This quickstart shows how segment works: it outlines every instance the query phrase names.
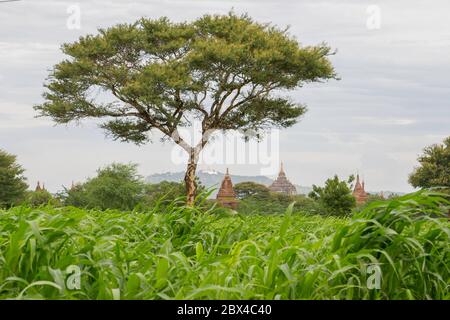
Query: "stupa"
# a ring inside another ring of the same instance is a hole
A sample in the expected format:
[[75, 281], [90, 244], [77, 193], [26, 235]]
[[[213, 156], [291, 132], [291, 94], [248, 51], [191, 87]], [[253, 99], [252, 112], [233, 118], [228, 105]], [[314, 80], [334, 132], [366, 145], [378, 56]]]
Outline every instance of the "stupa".
[[36, 192], [43, 191], [47, 191], [45, 188], [45, 184], [43, 183], [41, 188], [40, 181], [39, 182], [38, 180], [37, 185], [35, 189]]
[[281, 163], [280, 170], [277, 179], [269, 186], [269, 190], [273, 192], [277, 192], [284, 193], [288, 195], [292, 195], [296, 194], [296, 187], [288, 180], [284, 171], [283, 165], [282, 161]]
[[358, 205], [365, 203], [367, 201], [368, 195], [365, 190], [365, 185], [364, 181], [360, 182], [359, 174], [357, 174], [357, 177], [355, 186], [353, 191], [353, 195], [355, 198]]
[[218, 193], [216, 197], [217, 201], [221, 206], [233, 209], [236, 209], [238, 205], [238, 201], [236, 198], [236, 196], [231, 179], [228, 168], [222, 182]]

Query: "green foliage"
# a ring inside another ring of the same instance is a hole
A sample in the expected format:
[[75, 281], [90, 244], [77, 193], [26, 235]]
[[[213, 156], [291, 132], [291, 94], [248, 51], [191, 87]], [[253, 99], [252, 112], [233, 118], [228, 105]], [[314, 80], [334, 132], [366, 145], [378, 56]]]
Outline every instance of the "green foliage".
[[283, 213], [293, 201], [293, 197], [282, 193], [271, 192], [265, 185], [252, 182], [243, 182], [235, 185], [234, 188], [238, 199], [240, 199], [239, 204], [238, 211], [243, 214], [276, 214]]
[[[149, 183], [145, 185], [144, 190], [144, 195], [139, 205], [143, 209], [155, 206], [158, 203], [164, 205], [172, 202], [176, 199], [182, 203], [186, 203], [186, 185], [182, 182], [176, 182], [162, 181], [158, 183]], [[207, 191], [206, 189], [201, 183], [197, 176], [195, 181], [196, 181], [197, 188], [196, 195], [199, 195]]]
[[75, 184], [69, 189], [64, 187], [64, 191], [60, 192], [57, 196], [58, 199], [66, 206], [72, 206], [76, 207], [81, 208], [87, 207], [89, 202], [86, 194], [84, 188], [84, 184]]
[[[132, 24], [120, 24], [107, 29], [100, 29], [98, 34], [82, 37], [76, 42], [63, 45], [63, 52], [70, 57], [55, 66], [46, 85], [47, 91], [44, 95], [46, 102], [35, 108], [43, 115], [52, 117], [58, 124], [91, 117], [97, 118], [108, 117], [102, 126], [116, 139], [142, 143], [148, 140], [146, 133], [153, 129], [157, 129], [170, 136], [177, 126], [186, 126], [184, 113], [193, 113], [204, 118], [204, 129], [260, 129], [269, 125], [285, 127], [293, 125], [297, 117], [304, 113], [305, 108], [271, 93], [283, 89], [292, 89], [309, 82], [335, 78], [333, 67], [327, 58], [331, 49], [325, 45], [303, 47], [285, 31], [266, 24], [257, 23], [246, 15], [240, 16], [231, 13], [224, 16], [207, 15], [193, 22], [174, 23], [165, 18], [156, 20], [142, 19]], [[95, 87], [111, 93], [116, 100], [110, 102], [98, 101], [89, 94]], [[205, 107], [205, 96], [212, 100], [212, 105]]]
[[351, 185], [354, 178], [352, 175], [347, 181], [340, 181], [336, 174], [333, 178], [327, 180], [324, 187], [313, 185], [313, 191], [309, 195], [309, 197], [317, 201], [319, 205], [323, 208], [324, 212], [329, 215], [333, 215], [344, 216], [350, 214], [351, 210], [355, 207], [356, 203], [355, 199], [352, 194]]
[[377, 203], [392, 200], [397, 199], [400, 197], [391, 193], [387, 198], [379, 194], [368, 194], [367, 201], [361, 204], [357, 204], [355, 210], [359, 212], [366, 209], [366, 208], [370, 206], [374, 203]]
[[252, 182], [248, 181], [250, 182], [243, 182], [236, 184], [233, 188], [235, 192], [238, 199], [245, 199], [249, 197], [252, 197], [256, 199], [268, 199], [270, 196], [270, 192], [269, 188], [264, 185], [258, 183]]
[[239, 201], [238, 212], [242, 214], [253, 214], [270, 215], [283, 213], [291, 202], [279, 201], [279, 199], [275, 197], [270, 197], [266, 199], [260, 199], [253, 197], [249, 197]]
[[387, 199], [383, 196], [379, 194], [368, 194], [366, 202], [366, 204], [370, 204], [370, 203], [378, 201], [383, 201]]
[[37, 191], [32, 191], [28, 192], [25, 199], [24, 204], [31, 207], [38, 207], [44, 205], [51, 205], [55, 206], [59, 205], [59, 201], [53, 197], [51, 193], [46, 190], [39, 190]]
[[185, 197], [186, 191], [184, 183], [180, 182], [175, 182], [161, 181], [163, 182], [152, 184], [147, 184], [145, 187], [145, 195], [143, 200], [146, 205], [151, 207], [161, 200], [163, 197], [165, 202], [171, 202], [176, 199]]
[[[449, 222], [446, 217], [440, 218], [448, 209], [449, 203], [440, 194], [421, 192], [371, 206], [353, 218], [326, 217], [292, 214], [292, 207], [283, 215], [242, 215], [236, 216], [216, 215], [216, 209], [203, 210], [181, 205], [176, 200], [163, 209], [157, 206], [148, 212], [131, 212], [83, 210], [71, 207], [35, 209], [20, 207], [0, 212], [0, 299], [12, 298], [27, 299], [301, 299], [449, 299], [450, 259], [449, 245], [450, 237]], [[77, 265], [81, 270], [81, 289], [69, 290], [65, 284], [67, 267]], [[372, 264], [379, 265], [382, 272], [381, 289], [369, 289], [367, 267]], [[206, 201], [205, 197], [197, 197], [198, 205]]]
[[[248, 137], [260, 137], [267, 128], [274, 127], [285, 128], [294, 125], [299, 117], [305, 113], [306, 107], [293, 101], [281, 93], [301, 87], [305, 84], [337, 78], [328, 57], [333, 54], [326, 44], [302, 47], [297, 40], [286, 32], [268, 24], [257, 23], [246, 15], [238, 16], [232, 13], [227, 15], [206, 15], [192, 22], [174, 23], [165, 18], [154, 20], [143, 18], [132, 24], [121, 24], [105, 29], [100, 29], [97, 35], [85, 36], [73, 43], [63, 45], [62, 50], [68, 57], [53, 68], [45, 85], [44, 103], [35, 107], [39, 115], [51, 117], [58, 124], [77, 122], [86, 118], [96, 118], [105, 120], [100, 125], [112, 139], [140, 144], [149, 142], [151, 130], [159, 130], [165, 139], [171, 139], [189, 154], [189, 162], [185, 181], [187, 187], [188, 203], [192, 203], [195, 192], [194, 176], [199, 155], [215, 131], [241, 129]], [[198, 119], [202, 124], [202, 139], [194, 147], [179, 135], [179, 128], [193, 126], [189, 119]], [[102, 95], [94, 94], [99, 91], [107, 93]]]
[[283, 193], [272, 192], [264, 185], [252, 182], [243, 182], [235, 185], [234, 188], [238, 199], [240, 199], [238, 212], [245, 214], [272, 214], [283, 213], [291, 203], [295, 202], [293, 209], [295, 212], [299, 212], [311, 214], [321, 214], [323, 210], [316, 201], [303, 195], [287, 195]]
[[137, 172], [137, 165], [133, 164], [118, 164], [114, 163], [97, 171], [97, 176], [88, 180], [83, 184], [78, 185], [69, 190], [65, 190], [65, 193], [61, 197], [66, 205], [73, 205], [79, 207], [94, 208], [102, 210], [110, 209], [131, 210], [140, 202], [144, 194], [145, 185], [141, 178]]
[[[334, 237], [332, 246], [333, 260], [330, 267], [338, 269], [331, 274], [330, 283], [337, 298], [348, 298], [359, 299], [363, 298], [376, 299], [394, 298], [399, 299], [449, 299], [450, 259], [450, 235], [449, 222], [445, 215], [450, 207], [450, 202], [445, 199], [446, 195], [433, 192], [420, 192], [384, 202], [374, 202], [362, 211], [355, 214], [351, 223], [339, 230]], [[377, 290], [370, 290], [366, 285], [368, 274], [361, 277], [361, 271], [366, 274], [366, 268], [371, 265], [377, 265], [380, 269], [382, 278], [381, 287]], [[433, 215], [441, 219], [432, 219]]]
[[423, 154], [417, 159], [421, 166], [415, 168], [414, 172], [409, 175], [409, 183], [415, 187], [427, 188], [434, 187], [439, 187], [450, 188], [450, 137], [446, 137], [443, 144], [429, 146], [424, 149]]
[[[84, 183], [74, 185], [70, 189], [66, 189], [57, 196], [66, 206], [72, 206], [80, 208], [86, 208], [106, 210], [107, 209], [130, 210], [134, 209], [145, 210], [158, 205], [168, 204], [175, 200], [185, 204], [186, 200], [186, 189], [184, 183], [163, 181], [159, 183], [151, 184], [146, 184], [137, 172], [137, 166], [133, 164], [113, 164], [104, 168], [98, 170], [97, 176]], [[206, 190], [197, 179], [198, 189], [199, 194]]]
[[24, 170], [20, 165], [16, 163], [16, 156], [10, 154], [0, 149], [0, 207], [8, 207], [16, 204], [24, 198], [26, 191], [28, 187], [26, 183], [26, 178], [23, 176]]
[[325, 214], [323, 209], [319, 202], [311, 198], [304, 195], [295, 195], [293, 196], [292, 197], [292, 201], [295, 201], [294, 210], [296, 212], [300, 212], [304, 214], [320, 215], [324, 215]]

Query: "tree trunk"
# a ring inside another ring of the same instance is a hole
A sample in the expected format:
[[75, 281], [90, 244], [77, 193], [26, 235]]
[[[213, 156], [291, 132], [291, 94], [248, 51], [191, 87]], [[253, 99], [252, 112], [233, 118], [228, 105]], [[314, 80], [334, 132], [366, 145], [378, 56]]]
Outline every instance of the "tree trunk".
[[188, 206], [192, 206], [194, 204], [195, 196], [196, 191], [197, 187], [195, 179], [196, 175], [197, 163], [198, 158], [196, 153], [194, 149], [191, 149], [189, 157], [189, 161], [187, 167], [186, 173], [184, 178], [187, 196], [187, 204]]

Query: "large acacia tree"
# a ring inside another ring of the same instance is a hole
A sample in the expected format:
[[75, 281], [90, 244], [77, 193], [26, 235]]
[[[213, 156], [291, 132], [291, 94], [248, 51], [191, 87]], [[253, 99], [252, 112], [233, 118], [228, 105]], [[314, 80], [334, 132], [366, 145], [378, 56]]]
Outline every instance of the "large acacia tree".
[[[114, 139], [142, 144], [149, 141], [151, 131], [158, 130], [167, 138], [171, 139], [188, 153], [189, 157], [185, 179], [188, 204], [193, 202], [196, 188], [195, 175], [199, 155], [214, 131], [234, 129], [251, 130], [253, 134], [273, 126], [280, 127], [291, 127], [305, 111], [305, 107], [282, 95], [284, 91], [291, 90], [309, 82], [320, 81], [336, 77], [328, 56], [332, 53], [326, 44], [315, 46], [302, 46], [285, 30], [266, 24], [257, 23], [246, 15], [240, 16], [231, 13], [223, 16], [206, 15], [193, 22], [175, 23], [163, 18], [156, 20], [142, 19], [132, 24], [120, 24], [107, 29], [100, 29], [98, 34], [82, 37], [76, 42], [62, 45], [62, 50], [69, 57], [53, 68], [46, 83], [45, 102], [35, 107], [42, 116], [50, 116], [56, 123], [63, 124], [87, 118], [103, 118], [101, 125]], [[181, 137], [178, 131], [181, 127], [191, 126], [193, 120], [201, 120], [202, 138], [198, 143], [192, 144]]]

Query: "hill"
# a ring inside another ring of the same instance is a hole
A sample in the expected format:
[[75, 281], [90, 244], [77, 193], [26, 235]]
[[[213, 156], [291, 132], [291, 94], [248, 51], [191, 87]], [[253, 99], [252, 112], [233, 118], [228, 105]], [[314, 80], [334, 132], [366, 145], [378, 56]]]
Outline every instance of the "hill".
[[[219, 187], [224, 177], [224, 173], [216, 171], [203, 171], [201, 170], [196, 173], [202, 184], [207, 187]], [[155, 174], [151, 175], [146, 178], [146, 181], [152, 183], [158, 183], [162, 181], [178, 182], [183, 181], [184, 176], [184, 172], [165, 172], [167, 173]], [[268, 177], [262, 176], [252, 176], [230, 175], [234, 185], [241, 182], [251, 181], [257, 183], [263, 184], [268, 186], [274, 181]]]
[[[224, 176], [224, 173], [212, 170], [210, 171], [201, 170], [196, 173], [202, 184], [207, 187], [214, 187], [219, 188]], [[177, 182], [183, 181], [184, 176], [184, 172], [167, 172], [161, 173], [153, 174], [147, 177], [146, 181], [150, 183], [158, 183], [162, 181]], [[274, 181], [266, 176], [254, 176], [234, 175], [230, 175], [234, 185], [235, 184], [249, 181], [262, 184], [268, 186]], [[298, 194], [308, 194], [313, 188], [308, 186], [295, 185]], [[386, 197], [393, 195], [403, 195], [404, 193], [392, 191], [382, 191]], [[369, 191], [370, 194], [379, 194], [381, 191]], [[214, 194], [211, 196], [215, 196], [215, 192]]]

